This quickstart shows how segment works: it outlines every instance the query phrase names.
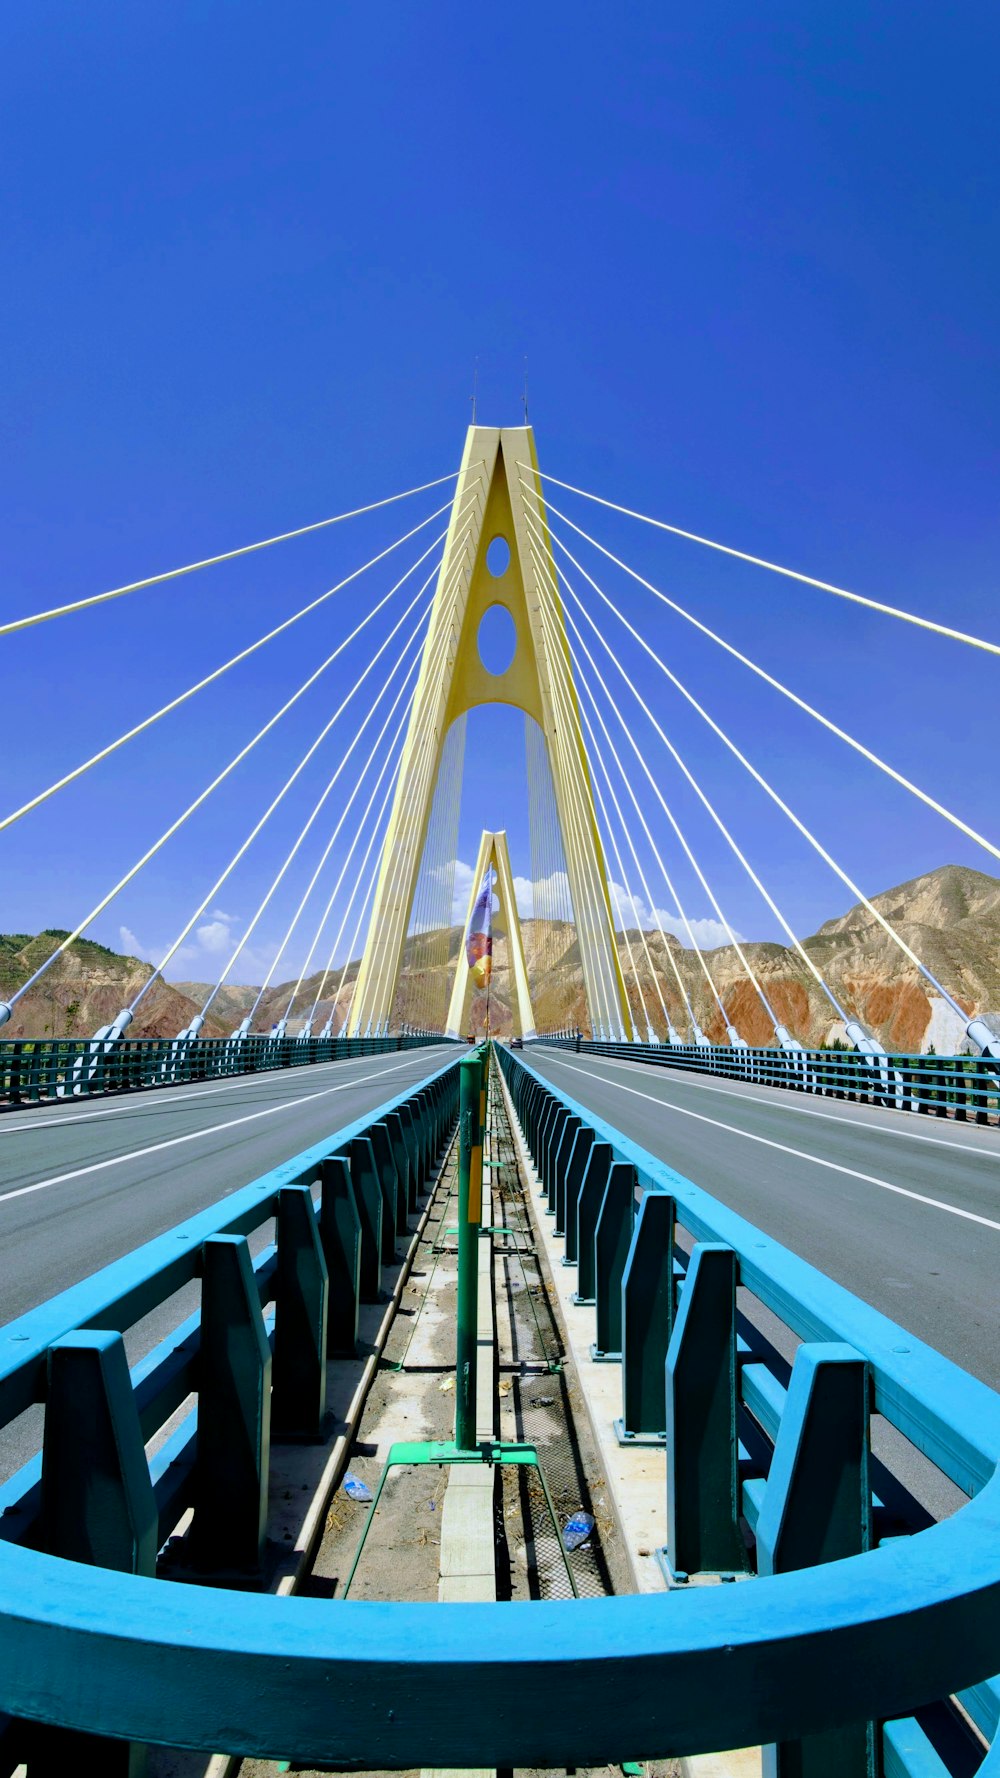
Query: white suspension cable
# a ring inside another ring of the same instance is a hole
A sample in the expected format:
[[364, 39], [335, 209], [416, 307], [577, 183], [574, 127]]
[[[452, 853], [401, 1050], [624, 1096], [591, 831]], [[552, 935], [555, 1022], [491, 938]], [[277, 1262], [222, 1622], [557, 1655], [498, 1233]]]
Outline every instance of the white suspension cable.
[[[423, 808], [436, 749], [436, 743], [432, 717], [432, 701], [425, 688], [434, 683], [436, 671], [451, 641], [451, 626], [441, 623], [433, 646], [436, 651], [434, 659], [428, 661], [428, 673], [419, 681], [414, 703], [413, 727], [410, 738], [411, 756], [413, 760], [415, 806]], [[444, 608], [455, 596], [465, 566], [470, 520], [466, 521], [465, 544], [461, 557], [456, 550], [451, 571], [436, 596]], [[388, 900], [392, 901], [402, 888], [404, 865], [402, 848], [397, 848], [396, 856], [390, 867], [391, 874], [387, 886]], [[389, 985], [388, 973], [392, 966], [387, 950], [381, 961], [377, 977], [371, 985], [371, 999], [376, 1006]], [[425, 695], [418, 704], [422, 685]]]
[[[334, 1025], [342, 991], [345, 984], [347, 967], [352, 957], [358, 954], [358, 947], [362, 925], [369, 912], [376, 887], [378, 873], [373, 871], [367, 885], [366, 893], [362, 901], [347, 957], [341, 969], [341, 973], [329, 1019], [331, 1035], [335, 1034]], [[353, 1010], [353, 1004], [359, 978], [356, 975], [352, 994], [340, 1028], [345, 1029]]]
[[[630, 792], [645, 833], [670, 893], [677, 905], [679, 916], [682, 920], [686, 929], [691, 946], [694, 951], [703, 972], [710, 992], [719, 1009], [727, 1028], [730, 1022], [724, 1004], [693, 931], [682, 902], [671, 879], [642, 812], [636, 800], [626, 773], [616, 752], [616, 760], [622, 773], [623, 778]], [[590, 698], [596, 713], [600, 715], [597, 704], [589, 685], [582, 677], [581, 682]], [[616, 709], [616, 715], [626, 733], [627, 737], [635, 749], [635, 744], [620, 714]], [[696, 1036], [699, 1028], [689, 1002], [685, 993], [692, 1024]], [[657, 786], [653, 786], [667, 813], [673, 824], [673, 817], [663, 800]], [[645, 769], [645, 763], [636, 749], [639, 758]], [[680, 986], [680, 979], [678, 974], [678, 980]]]
[[[662, 795], [638, 748], [634, 747], [636, 754], [646, 771], [649, 782], [669, 819], [690, 863], [703, 887], [739, 958], [767, 1013], [773, 1027], [778, 1025], [777, 1017], [738, 939], [673, 814]], [[609, 689], [573, 622], [571, 615], [567, 611], [567, 617], [587, 656], [608, 702], [614, 705]], [[728, 1027], [732, 1031], [732, 1020], [726, 1011], [717, 990], [716, 995]], [[571, 643], [578, 675], [584, 681], [582, 664]], [[631, 742], [631, 732], [624, 728]]]
[[[737, 648], [622, 560], [556, 508], [550, 505], [549, 510], [570, 526], [573, 531], [659, 600], [833, 734], [999, 861], [1000, 848], [880, 756]], [[559, 547], [569, 554], [561, 540], [555, 537]]]
[[[622, 831], [637, 866], [650, 910], [659, 923], [649, 890], [644, 878], [632, 838], [624, 819], [623, 813], [605, 760], [585, 706], [581, 702], [580, 709], [590, 739], [591, 747], [600, 767]], [[656, 972], [629, 879], [625, 872], [616, 840], [612, 833], [612, 841], [626, 891], [629, 896], [651, 978], [659, 999], [668, 1033], [672, 1025], [659, 978]], [[643, 1008], [648, 1028], [651, 1028], [647, 1009], [643, 1000]], [[666, 939], [660, 926], [660, 933], [666, 949]], [[605, 810], [605, 819], [611, 834], [610, 824]], [[670, 952], [676, 975], [676, 964]]]
[[[636, 752], [673, 827], [715, 910], [727, 933], [732, 944], [774, 1027], [777, 1028], [778, 1022], [770, 1003], [732, 928], [691, 850], [685, 837], [642, 758], [636, 747]], [[673, 748], [645, 705], [604, 638], [598, 631], [601, 641], [644, 710], [653, 722], [666, 745], [674, 752]], [[572, 618], [568, 609], [565, 614], [584, 650], [607, 698], [611, 701], [610, 692]], [[716, 997], [731, 1034], [733, 1030], [732, 1023], [716, 990]], [[557, 573], [572, 596], [577, 598], [561, 569], [555, 564]], [[579, 677], [584, 678], [579, 658], [574, 652], [570, 642], [570, 649], [574, 659]], [[635, 744], [630, 732], [626, 730], [634, 748]], [[616, 706], [616, 714], [621, 718]]]
[[[377, 564], [448, 509], [447, 504], [315, 599], [139, 723], [135, 725], [29, 800], [0, 820], [0, 832], [10, 826], [173, 711], [310, 613]], [[403, 580], [416, 570], [447, 533], [441, 532], [408, 571]]]
[[[388, 601], [430, 551], [427, 550], [382, 600], [363, 617], [355, 628], [230, 761], [222, 770], [84, 918], [5, 1004], [11, 1008], [36, 984], [56, 960], [110, 904], [224, 780], [317, 680]], [[162, 963], [146, 985], [151, 985], [163, 967]], [[407, 611], [419, 596], [418, 592]]]
[[[392, 750], [402, 734], [402, 722], [406, 722], [406, 716], [405, 714], [386, 750], [383, 768], [375, 780], [374, 787], [363, 812], [359, 817], [358, 826], [354, 831], [354, 837], [352, 837], [351, 845], [347, 850], [347, 856], [343, 861], [342, 867], [331, 892], [320, 918], [320, 922], [314, 937], [310, 945], [310, 950], [306, 959], [299, 972], [299, 980], [295, 981], [295, 986], [289, 1001], [285, 1009], [285, 1019], [292, 1017], [292, 1008], [295, 1004], [295, 1000], [299, 995], [299, 990], [302, 986], [302, 981], [306, 980], [306, 976], [321, 937], [332, 909], [340, 890], [345, 874], [358, 845], [358, 842], [365, 829], [365, 823], [368, 819], [368, 814], [372, 813], [372, 805], [386, 773], [390, 767]], [[390, 774], [390, 780], [379, 809], [379, 813], [375, 818], [375, 828], [378, 825], [386, 805], [386, 801], [391, 794], [391, 786], [393, 786], [393, 778]], [[311, 1009], [310, 1018], [307, 1022], [311, 1025], [311, 1020], [319, 1002], [320, 997], [318, 993]], [[326, 982], [326, 972], [320, 983], [320, 992], [322, 992], [322, 988]], [[397, 759], [397, 765], [399, 765], [399, 759]], [[351, 900], [347, 905], [351, 906]]]
[[31, 627], [58, 617], [120, 598], [132, 592], [170, 581], [208, 567], [265, 549], [275, 544], [330, 527], [346, 520], [387, 506], [456, 479], [459, 472], [454, 472], [382, 500], [225, 552], [91, 596], [0, 625], [0, 636]]
[[658, 529], [759, 567], [941, 635], [999, 656], [1000, 645], [968, 633], [919, 616], [902, 608], [871, 599], [838, 586], [666, 523], [594, 494], [536, 469], [538, 477], [602, 506], [637, 519]]
[[[327, 976], [333, 967], [333, 960], [336, 956], [336, 949], [342, 940], [344, 928], [354, 906], [354, 899], [362, 882], [368, 882], [368, 888], [361, 904], [361, 911], [358, 915], [358, 920], [347, 956], [343, 962], [343, 968], [340, 974], [340, 984], [343, 988], [343, 976], [351, 959], [361, 931], [361, 922], [365, 917], [365, 912], [374, 892], [375, 882], [375, 871], [372, 871], [372, 877], [364, 878], [368, 867], [368, 860], [372, 855], [372, 850], [384, 820], [399, 771], [400, 761], [403, 757], [401, 749], [393, 767], [379, 811], [375, 817], [365, 854], [359, 865], [358, 871], [347, 904], [340, 919], [340, 925], [336, 930], [335, 940], [329, 949], [329, 957], [320, 981], [319, 990], [311, 1006], [309, 1023], [313, 1022], [322, 996], [322, 990], [326, 989]], [[336, 1006], [340, 997], [340, 988], [336, 992], [336, 998], [329, 1014], [329, 1026], [331, 1026], [331, 1037], [333, 1037], [333, 1020], [336, 1014]]]
[[[156, 978], [161, 973], [247, 851], [269, 818], [320, 746], [375, 666], [430, 583], [435, 569], [417, 592], [332, 716], [323, 727], [271, 803], [188, 920], [153, 974], [142, 987], [132, 1003], [133, 1010]], [[377, 706], [377, 698], [341, 759], [327, 789], [302, 832], [281, 873], [286, 869], [309, 827], [340, 774]], [[203, 1017], [219, 987], [249, 938], [279, 879], [280, 875], [245, 932], [222, 976], [203, 1008]], [[421, 612], [390, 673], [390, 680], [417, 634], [426, 614]]]
[[[622, 861], [616, 838], [610, 820], [599, 781], [595, 778], [594, 787], [604, 821], [606, 832], [612, 846], [625, 892], [631, 902], [633, 915], [637, 928], [641, 933], [641, 924], [635, 902]], [[622, 932], [637, 994], [647, 1032], [652, 1029], [647, 1006], [627, 926], [623, 917]], [[630, 1007], [633, 1041], [637, 1035], [634, 1016]]]
[[[237, 943], [237, 946], [231, 955], [230, 959], [222, 971], [222, 973], [205, 1003], [201, 1009], [201, 1016], [204, 1019], [218, 992], [234, 965], [240, 955], [253, 935], [254, 931], [260, 922], [267, 906], [279, 885], [285, 876], [286, 871], [294, 859], [295, 853], [299, 852], [299, 847], [310, 830], [313, 823], [317, 819], [326, 799], [338, 780], [338, 778], [343, 771], [343, 766], [347, 765], [352, 753], [368, 726], [368, 722], [374, 717], [375, 710], [383, 698], [384, 692], [388, 692], [388, 688], [390, 688], [391, 683], [399, 671], [402, 661], [406, 660], [406, 655], [418, 636], [422, 627], [423, 621], [427, 615], [427, 610], [429, 610], [429, 606], [425, 606], [416, 620], [416, 623], [410, 631], [395, 660], [388, 671], [384, 680], [384, 684], [379, 692], [375, 693], [375, 698], [367, 712], [367, 714], [359, 726], [354, 735], [349, 746], [342, 755], [331, 780], [322, 794], [310, 815], [300, 833], [286, 858], [269, 888], [263, 899], [251, 918], [245, 932]], [[295, 767], [295, 771], [285, 784], [272, 803], [267, 811], [258, 822], [251, 833], [235, 855], [226, 869], [226, 873], [224, 873], [224, 877], [228, 877], [240, 860], [244, 856], [258, 834], [267, 820], [269, 820], [270, 816], [274, 811], [283, 797], [285, 797], [286, 789], [290, 788], [294, 783], [306, 762], [324, 740], [331, 729], [342, 713], [343, 709], [349, 704], [356, 691], [375, 664], [375, 661], [379, 660], [379, 654], [384, 654], [384, 651], [397, 631], [399, 631], [400, 625], [406, 623], [406, 618], [416, 604], [416, 599], [420, 599], [420, 597], [431, 584], [432, 579], [436, 573], [436, 569], [433, 569], [429, 575], [411, 601], [397, 623], [384, 642], [378, 654], [375, 654], [374, 659], [368, 663], [368, 667], [356, 686], [352, 686], [352, 690], [347, 695], [340, 706], [340, 709], [336, 709], [335, 714], [331, 718], [317, 738], [311, 746], [310, 753], [306, 755], [299, 765]], [[194, 923], [199, 918], [208, 903], [215, 895], [221, 884], [217, 884], [206, 897], [205, 903], [203, 903], [203, 909], [199, 910], [190, 920], [186, 930], [174, 942], [174, 949], [178, 948], [178, 944], [183, 941], [183, 937], [187, 937], [187, 934]], [[413, 676], [413, 670], [416, 666], [416, 659], [419, 656], [415, 656], [415, 660], [411, 661], [409, 668], [395, 700], [393, 703], [393, 709], [399, 704], [399, 700], [406, 687], [409, 677]], [[351, 796], [343, 814], [347, 814], [347, 809], [351, 808], [351, 803], [354, 798], [365, 773], [367, 766], [363, 766], [358, 776], [358, 780], [352, 791]], [[254, 1000], [249, 1017], [253, 1018], [253, 1013], [256, 1012], [256, 1007], [260, 1001], [260, 995], [263, 991], [262, 988]], [[383, 735], [386, 730], [386, 726], [391, 719], [391, 708], [390, 713], [386, 719], [386, 724], [383, 724]], [[335, 830], [335, 838], [340, 827], [339, 823]], [[379, 741], [375, 741], [375, 747], [379, 746]], [[274, 969], [274, 963], [271, 968]], [[246, 1028], [249, 1029], [249, 1023]], [[378, 739], [381, 740], [381, 735]], [[369, 759], [373, 756], [368, 756]], [[330, 844], [333, 845], [333, 840]], [[326, 857], [326, 852], [323, 856]], [[164, 968], [164, 965], [159, 966]]]
[[[621, 777], [662, 871], [668, 891], [678, 905], [678, 915], [685, 924], [715, 999], [724, 1013], [719, 996], [696, 941], [673, 884], [662, 862], [622, 761], [589, 685], [584, 686]], [[628, 825], [615, 798], [623, 831], [626, 835], [643, 889], [656, 923], [666, 956], [672, 967], [678, 988], [687, 1011], [693, 1035], [697, 1036], [698, 1027], [689, 996], [664, 930]], [[580, 706], [603, 768], [604, 762], [585, 707]], [[660, 997], [669, 1026], [669, 1019], [661, 992]], [[609, 787], [614, 798], [614, 791], [608, 778]]]
[[[416, 712], [412, 737], [412, 754], [416, 764], [415, 801], [418, 807], [422, 805], [434, 757], [433, 736], [429, 701], [425, 699]], [[388, 887], [390, 900], [397, 894], [402, 883], [403, 857], [402, 849], [397, 847], [397, 855], [391, 867], [391, 876]], [[428, 662], [427, 682], [431, 681], [448, 643], [448, 634], [442, 626], [435, 644], [437, 652], [434, 659]], [[377, 977], [373, 985], [373, 1001], [377, 1004], [381, 994], [388, 985], [386, 972], [391, 966], [387, 956], [382, 959]], [[454, 576], [447, 585], [454, 585]]]
[[[744, 767], [861, 903], [920, 972], [938, 991], [962, 1020], [967, 1023], [967, 1016], [949, 991], [944, 987], [890, 923], [864, 894], [859, 887], [826, 850], [821, 843], [726, 733], [652, 651], [641, 636], [603, 593], [605, 601], [643, 648]], [[576, 600], [653, 724], [669, 747], [669, 742], [601, 634], [596, 628], [581, 602]], [[778, 910], [774, 910], [814, 973], [818, 973]], [[825, 992], [844, 1018], [843, 1011], [824, 982]], [[758, 885], [772, 907], [762, 885]], [[589, 581], [586, 571], [581, 570]]]
[[[539, 598], [539, 608], [553, 665], [552, 688], [555, 701], [561, 706], [561, 722], [567, 733], [578, 732], [578, 715], [564, 638], [554, 632], [554, 622], [545, 598]], [[604, 971], [601, 967], [601, 941], [598, 929], [588, 930], [581, 917], [583, 910], [576, 910], [577, 935], [582, 949], [589, 945], [595, 986], [604, 1001], [603, 1013], [599, 1005], [595, 1010], [610, 1034], [621, 1026], [622, 1011], [616, 995], [612, 1005]], [[591, 904], [605, 900], [606, 892], [596, 857], [583, 851], [573, 840], [572, 828], [567, 836], [581, 884], [586, 876], [590, 884]], [[594, 813], [584, 800], [578, 778], [571, 773], [569, 783], [564, 785], [564, 793], [573, 799], [582, 825], [589, 828]], [[559, 609], [558, 587], [543, 569], [543, 580]], [[613, 932], [613, 914], [608, 897], [607, 907], [611, 926], [613, 961], [619, 968]]]
[[[793, 946], [840, 1018], [846, 1023], [849, 1017], [783, 914], [677, 750], [638, 694], [598, 627], [575, 591], [563, 577], [567, 589], [623, 676], [683, 773], [742, 866], [789, 938]], [[561, 542], [560, 547], [570, 558], [578, 570], [594, 588], [672, 683], [721, 738], [725, 738], [724, 733], [677, 677], [660, 659], [612, 602], [606, 596]]]
[[[430, 704], [426, 700], [416, 719], [424, 724], [414, 735], [412, 752], [416, 765], [416, 777], [414, 787], [414, 806], [423, 808], [433, 767], [435, 752], [433, 729], [430, 717]], [[390, 906], [402, 889], [406, 867], [405, 849], [397, 846], [395, 856], [390, 865], [390, 875], [388, 883], [388, 899]], [[372, 1001], [377, 1005], [391, 985], [392, 958], [387, 954], [382, 957], [377, 976], [373, 984]], [[393, 1010], [390, 1004], [386, 1014], [386, 1024], [390, 1024]]]
[[[417, 660], [415, 656], [384, 721], [303, 895], [262, 984], [251, 1012], [251, 1018], [271, 980], [332, 849], [394, 715], [417, 666]], [[408, 711], [404, 711], [386, 751], [386, 756], [360, 821], [365, 820], [387, 769], [390, 757], [407, 719]], [[284, 1017], [288, 1019], [305, 971], [304, 966], [293, 989]], [[319, 938], [318, 928], [305, 963], [310, 960]], [[345, 864], [337, 881], [337, 889], [343, 877]]]
[[[553, 659], [562, 663], [563, 670], [552, 674], [552, 685], [556, 701], [561, 707], [561, 716], [556, 714], [566, 731], [571, 733], [578, 727], [576, 701], [572, 694], [564, 640], [553, 633], [553, 623], [544, 598], [539, 600], [539, 611], [546, 629], [548, 646]], [[600, 941], [596, 932], [591, 934], [591, 950], [595, 960], [594, 969], [595, 982], [600, 988], [604, 1002], [604, 1017], [611, 1034], [621, 1023], [621, 1009], [611, 1004], [605, 973], [600, 967]], [[592, 901], [604, 900], [605, 886], [601, 879], [596, 857], [581, 855], [580, 848], [575, 847], [577, 866], [582, 879], [585, 873], [590, 883]], [[572, 777], [568, 789], [575, 801], [577, 812], [585, 826], [590, 826], [591, 812], [584, 803], [578, 779]], [[612, 922], [612, 944], [614, 948], [613, 915], [609, 900], [608, 909]], [[550, 587], [558, 600], [558, 589]]]

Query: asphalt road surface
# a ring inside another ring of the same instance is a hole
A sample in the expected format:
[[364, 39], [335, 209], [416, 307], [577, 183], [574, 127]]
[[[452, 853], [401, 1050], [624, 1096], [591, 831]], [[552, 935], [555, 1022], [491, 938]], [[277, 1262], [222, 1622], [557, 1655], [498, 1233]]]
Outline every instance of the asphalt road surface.
[[[1000, 1384], [1000, 1131], [678, 1074], [655, 1066], [532, 1048], [525, 1058], [554, 1084], [904, 1327], [995, 1388]], [[233, 1191], [424, 1078], [456, 1053], [451, 1045], [97, 1101], [13, 1111], [0, 1116], [0, 1326]], [[134, 1328], [125, 1341], [132, 1363], [195, 1305], [192, 1286]], [[40, 1409], [7, 1430], [0, 1453], [0, 1479], [39, 1446]], [[955, 1504], [944, 1494], [927, 1498], [933, 1511]]]
[[551, 1083], [905, 1328], [996, 1389], [1000, 1382], [1000, 1130], [826, 1100], [806, 1098], [779, 1090], [699, 1078], [652, 1065], [531, 1047], [524, 1058]]
[[10, 1112], [0, 1117], [0, 1326], [229, 1194], [435, 1072], [455, 1050], [452, 1045], [239, 1077], [228, 1080]]

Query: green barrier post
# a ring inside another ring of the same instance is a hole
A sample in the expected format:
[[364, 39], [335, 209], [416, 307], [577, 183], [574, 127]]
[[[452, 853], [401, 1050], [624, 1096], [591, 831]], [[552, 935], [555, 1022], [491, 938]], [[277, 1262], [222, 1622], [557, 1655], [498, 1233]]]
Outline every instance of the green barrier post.
[[458, 1255], [455, 1445], [469, 1451], [476, 1446], [476, 1375], [478, 1307], [478, 1247], [482, 1208], [482, 1136], [480, 1117], [482, 1086], [482, 1065], [480, 1057], [473, 1053], [460, 1063]]

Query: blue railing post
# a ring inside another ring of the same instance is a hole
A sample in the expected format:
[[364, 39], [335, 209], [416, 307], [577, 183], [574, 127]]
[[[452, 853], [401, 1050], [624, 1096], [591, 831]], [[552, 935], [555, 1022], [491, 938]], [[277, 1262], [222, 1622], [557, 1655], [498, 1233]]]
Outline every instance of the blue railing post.
[[54, 1341], [49, 1349], [42, 1468], [42, 1536], [45, 1550], [65, 1559], [123, 1572], [153, 1576], [158, 1544], [158, 1518], [122, 1336], [118, 1332], [94, 1330], [70, 1333]]
[[561, 1105], [557, 1103], [554, 1114], [547, 1125], [543, 1177], [546, 1199], [546, 1210], [548, 1214], [556, 1216], [557, 1188], [557, 1166], [559, 1151], [566, 1131], [570, 1122], [570, 1113]]
[[577, 1116], [571, 1114], [564, 1119], [553, 1161], [553, 1190], [551, 1198], [555, 1212], [554, 1231], [557, 1235], [564, 1235], [567, 1215], [567, 1172], [569, 1159], [577, 1134], [582, 1128], [582, 1120]]
[[271, 1355], [246, 1238], [235, 1235], [216, 1235], [205, 1241], [202, 1251], [203, 1267], [197, 1453], [194, 1486], [195, 1513], [193, 1535], [196, 1564], [205, 1573], [254, 1575], [259, 1572], [263, 1554], [267, 1510], [270, 1421]]
[[[381, 1287], [381, 1265], [391, 1265], [395, 1250], [395, 1191], [390, 1192], [388, 1179], [378, 1164], [371, 1127], [366, 1135], [353, 1138], [349, 1154], [352, 1183], [362, 1220], [363, 1237], [361, 1301], [374, 1302], [378, 1300]], [[368, 1237], [370, 1232], [375, 1252], [369, 1250]]]
[[[47, 1552], [73, 1562], [148, 1577], [154, 1575], [158, 1542], [158, 1516], [122, 1336], [117, 1331], [76, 1331], [57, 1340], [49, 1347], [42, 1469], [42, 1544]], [[99, 1770], [113, 1778], [139, 1778], [147, 1763], [144, 1745], [33, 1725], [25, 1730], [29, 1772], [64, 1772], [79, 1767]]]
[[591, 1151], [596, 1140], [595, 1133], [589, 1125], [581, 1124], [577, 1131], [566, 1167], [562, 1189], [564, 1201], [563, 1220], [565, 1243], [563, 1264], [575, 1264], [578, 1258], [578, 1219], [577, 1208], [579, 1195]]
[[401, 1106], [399, 1114], [401, 1119], [409, 1166], [408, 1177], [408, 1207], [411, 1214], [416, 1213], [425, 1175], [423, 1166], [422, 1133], [418, 1109], [411, 1102]]
[[[802, 1569], [860, 1554], [872, 1545], [872, 1506], [869, 1470], [869, 1366], [855, 1349], [840, 1343], [802, 1345], [796, 1354], [756, 1531], [758, 1573], [770, 1575]], [[793, 1742], [773, 1744], [763, 1748], [763, 1778], [876, 1778], [874, 1726], [862, 1722]]]
[[431, 1136], [431, 1115], [430, 1096], [425, 1090], [414, 1096], [410, 1103], [411, 1112], [419, 1151], [420, 1184], [423, 1191], [428, 1188], [434, 1161]]
[[389, 1114], [386, 1119], [399, 1183], [399, 1196], [397, 1202], [397, 1209], [401, 1217], [401, 1223], [397, 1221], [397, 1233], [404, 1237], [408, 1231], [408, 1216], [416, 1207], [415, 1183], [413, 1179], [406, 1127], [401, 1111], [397, 1110]]
[[697, 1243], [693, 1249], [667, 1353], [666, 1370], [667, 1489], [668, 1563], [676, 1576], [697, 1572], [734, 1572], [747, 1567], [746, 1552], [739, 1528], [736, 1316], [737, 1256], [731, 1248], [719, 1243]]
[[533, 1152], [541, 1186], [540, 1196], [548, 1197], [548, 1173], [547, 1168], [549, 1135], [561, 1108], [553, 1095], [547, 1092], [542, 1103], [536, 1107]]
[[609, 1143], [595, 1142], [591, 1148], [577, 1200], [577, 1244], [578, 1281], [575, 1299], [578, 1304], [590, 1304], [596, 1301], [596, 1283], [594, 1241], [599, 1213], [614, 1162], [614, 1151]]
[[405, 1173], [401, 1178], [396, 1159], [396, 1147], [388, 1120], [371, 1125], [369, 1132], [384, 1193], [383, 1240], [386, 1234], [385, 1218], [388, 1217], [392, 1246], [389, 1257], [389, 1264], [396, 1257], [395, 1240], [396, 1235], [405, 1236], [408, 1229]]
[[632, 1238], [637, 1177], [635, 1168], [628, 1163], [618, 1162], [611, 1167], [596, 1224], [594, 1240], [595, 1264], [596, 1338], [590, 1354], [595, 1361], [620, 1361], [622, 1345], [622, 1283]]
[[622, 1363], [623, 1409], [619, 1435], [624, 1439], [640, 1437], [666, 1439], [665, 1363], [673, 1322], [674, 1298], [674, 1246], [676, 1207], [672, 1195], [647, 1191], [643, 1194], [622, 1281]]
[[278, 1195], [274, 1351], [272, 1373], [272, 1436], [285, 1440], [312, 1440], [321, 1437], [326, 1408], [326, 1366], [329, 1277], [309, 1184], [283, 1186]]
[[[356, 1352], [361, 1294], [363, 1254], [365, 1243], [361, 1211], [356, 1197], [349, 1163], [343, 1155], [324, 1160], [321, 1167], [320, 1233], [329, 1279], [326, 1353], [328, 1357], [353, 1357]], [[378, 1265], [377, 1248], [369, 1233], [368, 1245], [375, 1251], [375, 1295], [378, 1290]]]

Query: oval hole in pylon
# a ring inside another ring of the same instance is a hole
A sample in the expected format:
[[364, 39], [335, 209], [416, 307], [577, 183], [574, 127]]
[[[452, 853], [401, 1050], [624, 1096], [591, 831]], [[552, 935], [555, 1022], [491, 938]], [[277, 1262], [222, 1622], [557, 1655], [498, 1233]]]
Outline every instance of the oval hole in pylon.
[[510, 564], [510, 549], [506, 539], [502, 536], [498, 535], [491, 540], [486, 552], [486, 565], [491, 576], [495, 578], [501, 578], [506, 572]]
[[510, 612], [502, 604], [492, 604], [483, 614], [477, 634], [477, 645], [481, 661], [487, 672], [494, 676], [501, 676], [508, 671], [513, 661], [517, 642], [516, 626]]

